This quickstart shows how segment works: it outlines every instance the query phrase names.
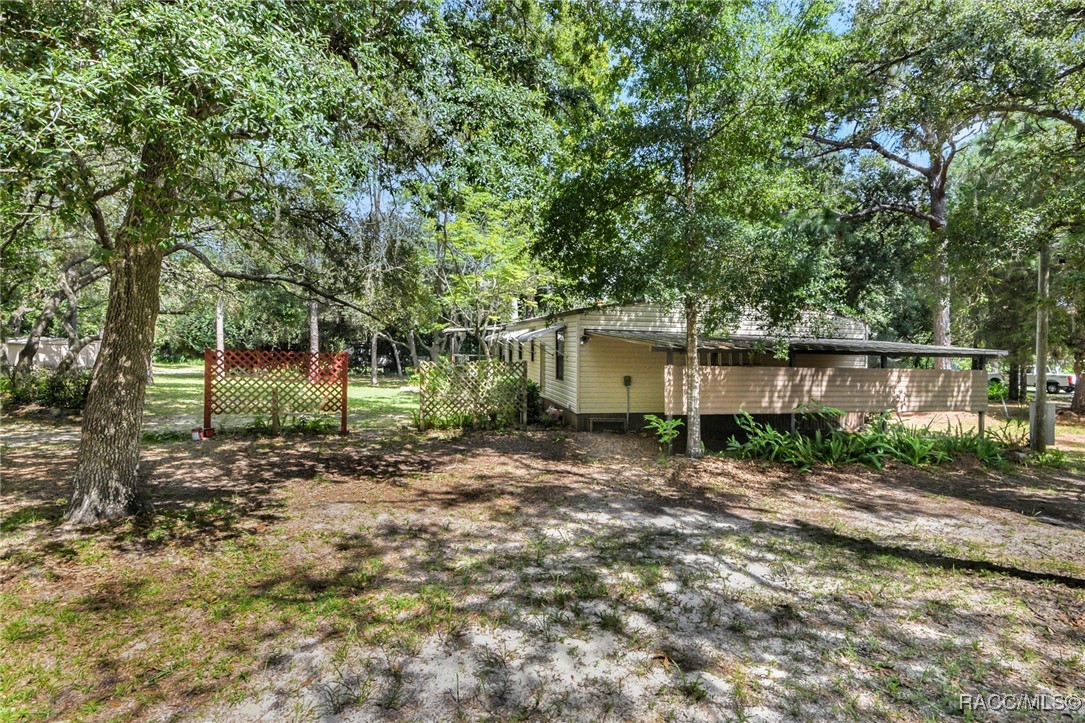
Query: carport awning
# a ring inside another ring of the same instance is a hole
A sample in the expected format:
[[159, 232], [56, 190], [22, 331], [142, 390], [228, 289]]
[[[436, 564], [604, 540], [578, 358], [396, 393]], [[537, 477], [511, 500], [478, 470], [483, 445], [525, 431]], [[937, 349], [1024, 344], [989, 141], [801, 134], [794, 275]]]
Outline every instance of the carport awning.
[[549, 333], [566, 329], [566, 323], [560, 323], [540, 329], [532, 331], [528, 331], [519, 335], [516, 340], [520, 342], [527, 342]]
[[487, 341], [491, 343], [496, 341], [500, 342], [517, 341], [530, 331], [526, 330], [516, 330], [514, 331], [502, 331], [488, 336]]
[[[1006, 355], [1007, 351], [966, 347], [942, 346], [868, 340], [828, 339], [778, 339], [767, 337], [732, 336], [728, 337], [702, 337], [699, 341], [699, 351], [772, 349], [778, 343], [787, 343], [789, 352], [798, 353], [904, 357], [909, 356], [934, 357], [997, 357]], [[615, 338], [651, 346], [656, 349], [685, 352], [685, 335], [681, 333], [612, 329], [586, 329], [584, 334]]]

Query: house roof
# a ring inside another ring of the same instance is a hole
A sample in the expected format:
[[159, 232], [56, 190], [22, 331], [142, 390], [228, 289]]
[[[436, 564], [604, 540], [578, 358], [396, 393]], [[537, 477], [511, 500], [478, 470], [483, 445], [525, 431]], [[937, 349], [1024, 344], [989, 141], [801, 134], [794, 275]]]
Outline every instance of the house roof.
[[[1007, 351], [966, 347], [942, 346], [868, 340], [796, 338], [785, 340], [790, 352], [871, 356], [884, 355], [896, 357], [907, 356], [942, 357], [992, 357], [1005, 356]], [[685, 337], [684, 333], [612, 329], [586, 329], [584, 334], [605, 336], [648, 345], [662, 350], [685, 351]], [[699, 351], [772, 349], [776, 340], [765, 337], [730, 336], [726, 337], [702, 337], [699, 341]]]
[[[571, 316], [608, 309], [654, 303], [643, 301], [630, 303], [618, 302], [597, 302], [593, 305], [570, 309], [563, 311], [557, 311], [542, 315], [512, 320], [505, 324], [503, 328], [507, 329], [527, 324], [532, 325], [542, 322], [551, 322]], [[822, 317], [851, 321], [854, 319], [832, 312], [819, 312]]]

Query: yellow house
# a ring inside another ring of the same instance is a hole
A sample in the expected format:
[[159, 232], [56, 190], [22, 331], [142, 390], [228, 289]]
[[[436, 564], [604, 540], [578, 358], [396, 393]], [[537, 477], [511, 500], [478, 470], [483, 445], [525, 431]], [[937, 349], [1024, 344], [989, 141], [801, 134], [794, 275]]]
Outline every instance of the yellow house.
[[[732, 425], [734, 415], [744, 411], [777, 424], [791, 423], [795, 407], [812, 401], [851, 413], [898, 411], [970, 411], [984, 415], [987, 405], [986, 359], [1006, 354], [996, 350], [870, 341], [868, 327], [859, 321], [838, 316], [813, 316], [787, 338], [765, 331], [753, 316], [742, 319], [731, 336], [701, 338], [699, 353], [702, 366], [701, 409], [707, 431]], [[582, 430], [639, 427], [645, 414], [682, 416], [685, 412], [685, 323], [681, 310], [660, 304], [640, 303], [629, 305], [603, 305], [511, 322], [493, 337], [502, 359], [526, 361], [528, 378], [539, 385], [545, 407], [560, 411], [566, 423]], [[955, 357], [972, 359], [971, 371], [888, 368], [888, 359], [903, 357]]]

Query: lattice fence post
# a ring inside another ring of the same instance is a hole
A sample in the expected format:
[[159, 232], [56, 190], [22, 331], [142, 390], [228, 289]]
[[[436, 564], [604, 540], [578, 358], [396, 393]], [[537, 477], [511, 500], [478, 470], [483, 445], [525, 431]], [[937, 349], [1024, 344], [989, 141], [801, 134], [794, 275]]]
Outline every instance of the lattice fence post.
[[348, 365], [349, 359], [346, 352], [340, 352], [337, 357], [339, 367], [341, 388], [341, 424], [340, 433], [345, 435], [348, 434]]

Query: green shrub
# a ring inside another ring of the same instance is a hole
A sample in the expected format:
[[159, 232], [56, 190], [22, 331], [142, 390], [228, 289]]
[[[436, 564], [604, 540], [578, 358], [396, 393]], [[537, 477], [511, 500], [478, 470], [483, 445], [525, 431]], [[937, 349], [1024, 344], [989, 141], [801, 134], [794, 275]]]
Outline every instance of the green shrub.
[[988, 399], [991, 401], [1003, 402], [1007, 400], [1009, 395], [1009, 388], [1008, 384], [999, 380], [990, 380], [988, 387]]
[[646, 422], [645, 429], [651, 430], [655, 434], [660, 445], [661, 451], [666, 454], [670, 454], [674, 440], [680, 435], [679, 427], [683, 426], [683, 421], [677, 418], [671, 419], [662, 419], [655, 415], [647, 414], [644, 418]]
[[43, 369], [35, 369], [4, 377], [3, 393], [5, 401], [9, 401], [15, 405], [35, 404], [51, 408], [80, 410], [84, 408], [86, 400], [86, 394], [91, 375], [90, 371], [82, 370], [71, 370], [61, 373]]
[[1001, 453], [1005, 447], [994, 439], [980, 436], [978, 432], [967, 430], [960, 426], [955, 431], [943, 433], [908, 427], [902, 424], [877, 424], [856, 432], [834, 431], [826, 433], [819, 430], [812, 435], [783, 433], [767, 425], [757, 423], [748, 413], [738, 416], [738, 424], [748, 437], [744, 443], [733, 437], [728, 441], [728, 454], [747, 459], [759, 459], [790, 464], [807, 471], [816, 464], [838, 465], [858, 463], [880, 469], [890, 460], [916, 466], [942, 463], [964, 455], [973, 455], [986, 465], [1002, 465], [1005, 461]]
[[544, 418], [544, 413], [541, 394], [541, 389], [538, 384], [528, 379], [527, 386], [527, 416], [529, 424], [537, 424], [545, 421], [549, 418]]

